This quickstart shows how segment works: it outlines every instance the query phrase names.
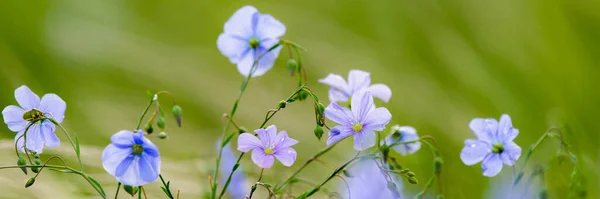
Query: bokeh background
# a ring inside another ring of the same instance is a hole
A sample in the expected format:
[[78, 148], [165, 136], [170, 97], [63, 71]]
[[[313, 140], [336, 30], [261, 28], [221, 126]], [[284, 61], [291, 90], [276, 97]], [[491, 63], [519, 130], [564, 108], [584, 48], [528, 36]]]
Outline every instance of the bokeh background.
[[[466, 166], [458, 158], [465, 139], [474, 137], [468, 126], [471, 119], [477, 117], [498, 117], [503, 113], [510, 114], [521, 135], [515, 140], [525, 151], [551, 126], [568, 127], [565, 135], [576, 153], [585, 178], [584, 184], [589, 198], [598, 198], [598, 143], [600, 87], [600, 2], [591, 0], [517, 0], [495, 1], [465, 0], [454, 1], [434, 0], [363, 1], [319, 0], [291, 1], [197, 1], [133, 0], [129, 1], [77, 0], [30, 1], [0, 0], [0, 107], [16, 104], [12, 93], [19, 85], [28, 85], [35, 93], [58, 93], [68, 104], [64, 126], [80, 137], [87, 171], [104, 185], [109, 195], [114, 194], [115, 180], [101, 168], [101, 152], [112, 134], [122, 129], [133, 129], [147, 101], [146, 91], [170, 90], [184, 110], [184, 128], [176, 128], [172, 119], [167, 120], [168, 140], [153, 139], [160, 148], [163, 160], [162, 172], [175, 189], [181, 190], [181, 198], [200, 198], [208, 189], [208, 171], [214, 168], [215, 144], [221, 132], [221, 115], [229, 111], [238, 91], [242, 77], [231, 63], [216, 49], [216, 40], [229, 16], [243, 5], [254, 5], [262, 12], [271, 14], [287, 26], [286, 39], [293, 40], [307, 49], [303, 56], [311, 87], [327, 103], [327, 87], [316, 82], [331, 72], [345, 76], [351, 68], [371, 71], [372, 82], [389, 84], [393, 92], [392, 100], [386, 104], [377, 100], [378, 105], [387, 107], [393, 113], [392, 124], [413, 125], [421, 135], [432, 135], [438, 139], [444, 158], [443, 186], [446, 198], [488, 198], [491, 190], [512, 174], [506, 166], [497, 178], [482, 177], [480, 165]], [[268, 109], [273, 108], [296, 88], [296, 79], [289, 76], [285, 68], [287, 53], [283, 51], [275, 67], [264, 76], [252, 80], [239, 108], [235, 121], [249, 129], [257, 128]], [[96, 198], [92, 188], [77, 176], [47, 171], [28, 189], [22, 187], [28, 178], [18, 170], [0, 170], [0, 198]], [[278, 164], [266, 172], [265, 182], [275, 183], [290, 173], [315, 152], [325, 147], [325, 140], [318, 141], [313, 135], [314, 120], [311, 103], [296, 103], [278, 114], [272, 122], [301, 142], [295, 147], [299, 153], [297, 163], [290, 169]], [[550, 167], [546, 182], [551, 198], [567, 198], [571, 164]], [[431, 174], [431, 156], [426, 147], [414, 155], [399, 158], [404, 165], [412, 169], [423, 183]], [[15, 134], [3, 125], [0, 129], [0, 165], [10, 165], [17, 161], [11, 145]], [[355, 153], [348, 139], [323, 158], [330, 164], [340, 164]], [[557, 150], [557, 142], [553, 140], [544, 143], [534, 154], [530, 165], [546, 163]], [[319, 183], [332, 170], [314, 163], [300, 177]], [[75, 159], [63, 135], [63, 147], [45, 150], [46, 155], [62, 155], [74, 165]], [[242, 165], [251, 180], [256, 178], [258, 169], [247, 156]], [[147, 186], [149, 198], [162, 198], [159, 182]], [[412, 185], [404, 182], [405, 194], [412, 195], [425, 184]], [[333, 180], [327, 188], [338, 191], [340, 180]], [[295, 191], [309, 190], [307, 186], [300, 185]], [[161, 98], [165, 106], [171, 106], [168, 98]], [[325, 193], [316, 196], [326, 199]]]

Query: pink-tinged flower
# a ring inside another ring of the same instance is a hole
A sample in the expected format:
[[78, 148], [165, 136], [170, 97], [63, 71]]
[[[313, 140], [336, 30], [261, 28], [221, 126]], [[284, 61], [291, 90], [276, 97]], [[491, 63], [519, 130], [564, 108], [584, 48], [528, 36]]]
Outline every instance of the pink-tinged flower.
[[325, 110], [325, 117], [339, 124], [339, 125], [330, 129], [327, 145], [331, 145], [349, 136], [354, 135], [354, 148], [359, 151], [367, 149], [375, 145], [376, 141], [376, 136], [375, 131], [382, 131], [389, 122], [392, 116], [390, 112], [385, 107], [376, 108], [369, 90], [362, 90], [353, 94], [351, 102], [352, 110], [340, 106], [335, 102], [331, 102]]
[[388, 102], [392, 94], [391, 89], [387, 85], [383, 84], [375, 84], [371, 85], [370, 73], [360, 70], [350, 70], [348, 77], [348, 82], [346, 82], [342, 76], [335, 74], [330, 74], [326, 77], [318, 81], [331, 87], [329, 91], [329, 97], [330, 101], [335, 102], [343, 102], [348, 101], [351, 96], [355, 93], [361, 90], [366, 89], [370, 91], [372, 96], [380, 99], [386, 102]]
[[277, 133], [277, 129], [275, 125], [271, 125], [265, 129], [258, 129], [254, 131], [258, 136], [258, 138], [250, 133], [244, 133], [239, 136], [238, 141], [238, 151], [247, 152], [253, 149], [252, 155], [252, 159], [255, 164], [262, 168], [270, 168], [274, 163], [274, 159], [276, 158], [284, 165], [289, 167], [296, 161], [297, 152], [290, 147], [298, 143], [298, 141], [288, 137], [287, 132], [283, 131]]
[[251, 70], [255, 60], [276, 44], [280, 42], [279, 38], [285, 34], [287, 28], [282, 23], [268, 14], [260, 14], [257, 9], [252, 6], [244, 6], [235, 12], [225, 24], [223, 33], [219, 35], [217, 42], [217, 46], [223, 55], [229, 58], [230, 62], [237, 65], [238, 70], [242, 75], [247, 76], [255, 77], [264, 75], [267, 71], [271, 69], [281, 50], [280, 46], [262, 56], [253, 71]]
[[10, 130], [17, 133], [15, 140], [19, 150], [24, 152], [24, 136], [25, 130], [33, 121], [37, 121], [28, 129], [26, 136], [27, 141], [26, 148], [37, 153], [42, 153], [44, 146], [49, 147], [55, 147], [60, 145], [60, 141], [55, 132], [55, 126], [50, 120], [38, 120], [44, 118], [51, 118], [60, 124], [63, 121], [66, 108], [66, 104], [57, 94], [45, 94], [41, 99], [26, 86], [21, 86], [15, 90], [15, 97], [20, 106], [8, 105], [2, 112], [4, 120]]

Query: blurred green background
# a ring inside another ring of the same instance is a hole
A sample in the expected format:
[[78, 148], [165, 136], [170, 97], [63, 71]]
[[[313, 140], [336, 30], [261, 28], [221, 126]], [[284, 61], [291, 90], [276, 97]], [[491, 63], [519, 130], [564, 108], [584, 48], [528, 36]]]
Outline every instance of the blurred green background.
[[[80, 0], [33, 1], [0, 0], [0, 107], [16, 104], [12, 93], [19, 85], [28, 85], [36, 94], [58, 93], [68, 104], [64, 126], [80, 137], [87, 171], [104, 185], [109, 195], [114, 194], [115, 180], [101, 168], [101, 151], [109, 142], [109, 137], [120, 129], [133, 129], [147, 101], [146, 91], [170, 90], [184, 110], [184, 127], [176, 128], [172, 119], [167, 120], [168, 140], [153, 140], [160, 147], [163, 160], [162, 173], [181, 194], [181, 198], [200, 198], [208, 189], [208, 171], [214, 167], [215, 143], [221, 132], [220, 115], [229, 111], [238, 91], [242, 76], [216, 48], [216, 40], [228, 18], [243, 5], [254, 5], [262, 12], [271, 14], [287, 26], [285, 38], [297, 42], [308, 50], [303, 55], [311, 87], [326, 102], [328, 88], [316, 82], [331, 72], [345, 77], [350, 69], [370, 70], [373, 83], [386, 83], [394, 91], [391, 101], [384, 105], [393, 113], [392, 124], [411, 125], [422, 135], [434, 135], [440, 144], [445, 161], [443, 177], [445, 198], [485, 198], [494, 179], [482, 176], [480, 165], [466, 166], [459, 159], [464, 139], [475, 137], [467, 126], [473, 117], [498, 117], [503, 113], [511, 114], [514, 126], [521, 131], [515, 142], [525, 150], [551, 126], [568, 127], [567, 138], [572, 145], [584, 173], [588, 198], [598, 198], [598, 150], [600, 66], [600, 1], [578, 0], [482, 1], [478, 0], [366, 1], [317, 0], [295, 1], [198, 1], [132, 0], [128, 1]], [[266, 111], [293, 92], [296, 81], [285, 70], [287, 51], [283, 51], [275, 67], [264, 76], [252, 80], [238, 110], [235, 121], [249, 129], [258, 128]], [[27, 178], [19, 170], [0, 170], [0, 198], [96, 198], [92, 188], [76, 176], [47, 171], [29, 189], [22, 188]], [[313, 135], [314, 121], [311, 103], [296, 103], [278, 114], [272, 122], [301, 142], [295, 147], [299, 153], [296, 164], [290, 169], [278, 164], [266, 172], [266, 181], [273, 184], [290, 173], [315, 152], [325, 147], [325, 140], [317, 141]], [[408, 196], [421, 189], [431, 170], [431, 156], [426, 147], [415, 155], [399, 158], [404, 165], [412, 169], [423, 183], [416, 185], [404, 184]], [[546, 181], [551, 198], [567, 198], [571, 164], [550, 167]], [[0, 165], [11, 165], [17, 160], [11, 148], [14, 133], [1, 126]], [[340, 164], [355, 153], [348, 139], [323, 158], [331, 164]], [[553, 139], [543, 144], [534, 154], [530, 165], [546, 163], [559, 147]], [[301, 177], [319, 183], [332, 170], [314, 163]], [[46, 155], [61, 154], [74, 164], [75, 158], [63, 136], [63, 147], [45, 150]], [[254, 180], [258, 169], [247, 155], [242, 166]], [[156, 181], [146, 187], [150, 198], [164, 198]], [[340, 180], [333, 180], [328, 187], [338, 191]], [[499, 177], [511, 176], [510, 169], [505, 167]], [[308, 186], [298, 185], [297, 192], [308, 190]], [[170, 106], [169, 98], [161, 98], [166, 106]], [[316, 196], [326, 198], [325, 193]]]

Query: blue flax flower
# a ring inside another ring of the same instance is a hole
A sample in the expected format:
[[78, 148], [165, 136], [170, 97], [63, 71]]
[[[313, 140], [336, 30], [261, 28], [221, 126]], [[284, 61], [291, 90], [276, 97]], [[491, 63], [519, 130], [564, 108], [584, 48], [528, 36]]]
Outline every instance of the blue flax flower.
[[277, 129], [275, 125], [271, 125], [265, 129], [258, 129], [254, 131], [259, 136], [257, 137], [249, 133], [244, 133], [239, 136], [238, 141], [238, 151], [247, 152], [253, 149], [252, 155], [252, 159], [255, 164], [262, 168], [270, 168], [274, 163], [274, 159], [276, 158], [284, 165], [289, 167], [296, 161], [297, 152], [290, 147], [298, 143], [298, 141], [288, 137], [287, 132], [283, 131], [277, 133]]
[[[270, 48], [280, 42], [279, 38], [285, 34], [286, 28], [283, 24], [268, 14], [260, 14], [257, 9], [252, 6], [244, 6], [235, 12], [225, 24], [223, 33], [219, 35], [217, 42], [218, 48], [222, 54], [229, 58], [230, 62], [237, 65], [238, 70], [243, 76], [248, 76], [255, 60]], [[271, 69], [281, 50], [281, 45], [279, 47], [267, 53], [260, 59], [251, 76], [255, 77], [264, 75], [267, 71]]]
[[[343, 197], [341, 198], [364, 199], [394, 199], [403, 198], [398, 191], [402, 191], [403, 186], [402, 182], [395, 179], [395, 175], [390, 173], [386, 174], [386, 171], [380, 169], [375, 161], [370, 159], [365, 159], [360, 161], [356, 164], [350, 167], [348, 171], [352, 177], [346, 179], [348, 187], [343, 183], [339, 187], [338, 191]], [[388, 175], [392, 178], [392, 182], [400, 189], [393, 193], [388, 187], [386, 178]]]
[[102, 156], [103, 167], [110, 175], [115, 176], [118, 181], [125, 185], [134, 186], [140, 186], [155, 181], [158, 177], [160, 173], [160, 167], [161, 161], [158, 148], [147, 138], [143, 134], [141, 130], [134, 132], [126, 130], [122, 130], [111, 137], [111, 143], [104, 150]]
[[482, 162], [482, 170], [484, 176], [492, 177], [497, 175], [501, 170], [504, 164], [512, 167], [521, 154], [521, 148], [513, 141], [519, 133], [518, 129], [512, 127], [511, 117], [503, 113], [498, 123], [494, 118], [476, 118], [471, 121], [469, 125], [470, 128], [478, 138], [465, 140], [465, 146], [462, 150], [460, 157], [464, 164], [469, 165], [473, 165], [479, 162]]
[[[394, 143], [399, 142], [405, 142], [410, 141], [419, 140], [419, 136], [414, 128], [409, 126], [402, 126], [396, 125], [392, 127], [392, 132], [386, 139], [386, 143], [388, 146]], [[413, 154], [421, 148], [421, 141], [416, 141], [416, 142], [405, 144], [397, 144], [392, 147], [395, 151], [403, 155]]]
[[372, 96], [380, 99], [386, 102], [388, 102], [391, 97], [392, 93], [390, 88], [384, 84], [375, 84], [371, 85], [370, 73], [364, 71], [358, 70], [350, 70], [348, 77], [348, 82], [346, 82], [342, 76], [335, 74], [330, 74], [326, 77], [318, 81], [331, 87], [329, 91], [329, 97], [330, 101], [337, 102], [343, 102], [347, 101], [354, 93], [359, 91], [363, 89], [368, 89], [371, 93]]
[[351, 102], [352, 110], [340, 106], [335, 102], [331, 102], [325, 110], [325, 116], [329, 119], [339, 124], [329, 130], [329, 137], [327, 141], [327, 145], [331, 145], [349, 136], [354, 135], [354, 148], [359, 151], [364, 150], [375, 145], [376, 141], [376, 136], [375, 131], [382, 131], [392, 118], [391, 113], [384, 107], [376, 108], [369, 90], [362, 90], [353, 94]]
[[[26, 86], [21, 86], [15, 90], [15, 97], [20, 106], [8, 105], [2, 112], [5, 122], [10, 130], [17, 133], [15, 139], [18, 148], [24, 153], [24, 133], [26, 128], [34, 120], [44, 118], [52, 118], [59, 123], [63, 121], [66, 108], [66, 103], [60, 97], [55, 94], [45, 94], [41, 99]], [[55, 127], [53, 123], [47, 120], [40, 120], [31, 126], [28, 130], [26, 136], [27, 141], [26, 148], [37, 153], [42, 153], [44, 146], [49, 147], [55, 147], [60, 145], [60, 141], [55, 132]]]
[[[227, 191], [232, 199], [246, 199], [247, 192], [249, 194], [248, 186], [246, 186], [246, 177], [244, 173], [241, 168], [238, 168], [233, 174], [229, 185]], [[228, 177], [231, 172], [237, 161], [238, 155], [233, 152], [229, 143], [222, 149], [222, 154], [220, 168], [224, 175], [221, 175], [221, 184], [223, 184], [227, 181]], [[221, 144], [221, 139], [217, 143], [217, 151], [220, 144]]]

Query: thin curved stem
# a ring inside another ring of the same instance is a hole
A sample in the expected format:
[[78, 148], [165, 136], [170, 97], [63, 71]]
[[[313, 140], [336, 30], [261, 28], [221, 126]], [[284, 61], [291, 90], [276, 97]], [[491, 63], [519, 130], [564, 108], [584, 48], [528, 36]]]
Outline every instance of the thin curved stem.
[[53, 119], [51, 118], [48, 119], [62, 130], [67, 137], [75, 153], [76, 153], [80, 168], [80, 169], [83, 173], [84, 169], [81, 159], [80, 154], [81, 153], [77, 151], [77, 147], [73, 141], [71, 137], [67, 131], [63, 126]]
[[116, 190], [115, 197], [113, 198], [117, 199], [119, 194], [120, 188], [122, 184], [119, 182], [118, 181], [118, 185]]

